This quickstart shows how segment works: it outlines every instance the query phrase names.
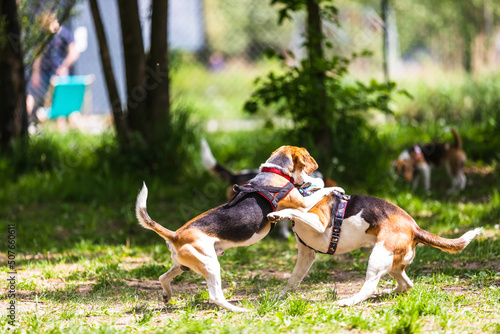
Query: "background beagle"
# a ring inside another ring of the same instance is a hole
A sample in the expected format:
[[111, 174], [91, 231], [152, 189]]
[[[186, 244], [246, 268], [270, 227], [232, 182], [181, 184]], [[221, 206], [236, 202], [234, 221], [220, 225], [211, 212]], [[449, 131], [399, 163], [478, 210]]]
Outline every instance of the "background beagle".
[[[212, 209], [194, 218], [174, 232], [162, 226], [150, 218], [146, 209], [147, 189], [145, 184], [138, 196], [136, 204], [136, 214], [140, 224], [145, 228], [153, 230], [166, 240], [174, 264], [170, 270], [159, 278], [161, 284], [164, 291], [164, 299], [167, 303], [172, 295], [170, 284], [174, 277], [190, 269], [204, 276], [207, 283], [210, 300], [222, 307], [232, 311], [246, 311], [245, 309], [232, 305], [225, 299], [221, 286], [220, 265], [216, 257], [223, 254], [227, 248], [252, 245], [266, 236], [271, 228], [271, 223], [266, 216], [274, 210], [266, 198], [255, 192], [251, 192], [225, 204]], [[290, 180], [295, 180], [295, 184], [302, 185], [307, 176], [317, 168], [317, 163], [304, 148], [284, 146], [274, 152], [268, 160], [261, 167], [262, 171], [247, 183], [247, 187], [276, 187], [280, 189], [290, 185]], [[303, 197], [293, 185], [290, 190], [278, 204], [278, 209], [293, 208], [306, 212], [326, 193], [321, 190], [308, 197]], [[278, 170], [279, 173], [263, 171], [267, 169]]]
[[453, 192], [459, 190], [463, 190], [466, 184], [466, 177], [463, 169], [466, 162], [466, 155], [462, 148], [462, 140], [456, 130], [451, 129], [454, 139], [454, 144], [436, 142], [421, 145], [417, 144], [403, 151], [395, 162], [395, 169], [397, 173], [408, 181], [412, 181], [412, 187], [415, 189], [418, 183], [420, 174], [423, 176], [425, 191], [430, 191], [430, 179], [431, 167], [438, 166], [444, 166], [452, 180], [452, 185], [448, 192]]
[[[367, 299], [375, 293], [377, 285], [381, 277], [388, 273], [397, 281], [397, 287], [392, 290], [385, 290], [384, 293], [399, 292], [404, 292], [412, 288], [413, 284], [406, 274], [405, 269], [412, 261], [415, 256], [415, 248], [418, 243], [422, 243], [450, 253], [455, 253], [464, 249], [476, 235], [480, 233], [481, 227], [468, 232], [456, 239], [448, 239], [437, 236], [420, 228], [411, 216], [397, 206], [383, 199], [360, 195], [352, 195], [341, 213], [343, 217], [340, 236], [336, 245], [336, 254], [343, 254], [362, 247], [373, 247], [368, 263], [365, 283], [357, 294], [349, 298], [338, 301], [337, 305], [344, 306], [353, 305]], [[340, 196], [334, 192], [319, 201], [308, 213], [292, 209], [287, 209], [271, 213], [267, 216], [275, 220], [286, 218], [295, 221], [294, 231], [296, 235], [298, 247], [298, 258], [292, 274], [286, 286], [280, 293], [280, 297], [284, 296], [289, 289], [297, 287], [315, 260], [316, 251], [326, 253], [336, 238], [332, 238], [334, 217], [339, 215], [337, 208]]]

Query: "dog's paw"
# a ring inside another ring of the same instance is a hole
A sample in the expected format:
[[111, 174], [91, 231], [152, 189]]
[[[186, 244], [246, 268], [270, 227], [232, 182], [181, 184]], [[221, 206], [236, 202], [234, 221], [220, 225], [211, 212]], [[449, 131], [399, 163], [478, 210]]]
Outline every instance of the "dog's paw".
[[282, 217], [282, 215], [278, 212], [273, 212], [267, 215], [268, 220], [274, 222], [279, 221], [285, 218], [286, 217]]
[[342, 307], [351, 306], [352, 306], [358, 303], [357, 299], [356, 299], [352, 297], [351, 298], [343, 299], [336, 302], [337, 305]]
[[171, 295], [164, 292], [163, 291], [162, 296], [163, 302], [166, 304], [168, 304], [171, 298]]

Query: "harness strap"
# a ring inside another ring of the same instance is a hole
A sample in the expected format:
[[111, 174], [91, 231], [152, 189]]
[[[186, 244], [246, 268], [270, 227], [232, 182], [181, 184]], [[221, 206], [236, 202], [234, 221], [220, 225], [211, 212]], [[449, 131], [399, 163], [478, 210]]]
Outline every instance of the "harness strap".
[[[273, 209], [273, 212], [276, 211], [278, 204], [295, 186], [290, 182], [283, 187], [264, 186], [252, 185], [246, 185], [242, 186], [234, 185], [233, 187], [234, 191], [240, 194], [244, 195], [250, 193], [256, 192], [268, 200], [271, 205]], [[275, 195], [270, 194], [275, 192]]]
[[346, 208], [348, 202], [350, 198], [350, 196], [334, 191], [336, 198], [334, 203], [332, 206], [331, 217], [333, 217], [332, 234], [330, 244], [327, 252], [322, 252], [315, 249], [306, 244], [299, 236], [295, 233], [299, 241], [304, 245], [318, 253], [332, 255], [336, 252], [337, 247], [341, 231], [341, 226], [343, 222]]
[[[247, 194], [252, 193], [257, 193], [262, 196], [267, 200], [268, 200], [273, 212], [276, 211], [279, 202], [288, 195], [288, 193], [294, 189], [293, 183], [289, 182], [283, 187], [248, 185], [241, 186], [235, 185], [233, 186], [233, 190], [238, 193], [225, 205], [229, 205], [232, 203], [237, 201]], [[276, 224], [275, 222], [271, 222], [271, 227], [270, 232]], [[270, 194], [275, 192], [275, 195]]]

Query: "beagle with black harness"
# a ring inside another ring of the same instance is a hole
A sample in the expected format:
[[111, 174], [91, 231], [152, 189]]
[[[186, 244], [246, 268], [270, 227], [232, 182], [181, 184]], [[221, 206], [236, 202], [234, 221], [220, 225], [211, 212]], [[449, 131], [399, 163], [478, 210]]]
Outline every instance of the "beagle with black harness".
[[246, 311], [246, 309], [232, 305], [225, 299], [221, 285], [220, 265], [217, 259], [227, 248], [242, 246], [250, 246], [266, 236], [274, 224], [267, 217], [269, 213], [287, 208], [293, 208], [301, 212], [306, 212], [327, 193], [321, 190], [308, 197], [303, 197], [294, 185], [300, 186], [306, 182], [310, 173], [317, 169], [317, 163], [304, 148], [284, 146], [274, 152], [268, 160], [260, 167], [260, 172], [243, 187], [235, 187], [239, 192], [233, 199], [194, 218], [174, 232], [167, 229], [150, 218], [146, 210], [147, 189], [145, 185], [138, 196], [136, 206], [136, 215], [141, 225], [145, 228], [153, 230], [166, 240], [174, 265], [168, 272], [159, 277], [164, 293], [164, 301], [168, 303], [172, 294], [170, 284], [174, 277], [187, 270], [192, 270], [204, 276], [207, 284], [210, 300], [222, 307], [232, 311]]
[[406, 274], [405, 269], [412, 261], [415, 256], [415, 248], [418, 243], [422, 243], [450, 253], [456, 253], [464, 249], [482, 229], [477, 228], [468, 232], [456, 239], [448, 239], [437, 236], [420, 228], [411, 216], [402, 209], [386, 200], [374, 197], [359, 195], [346, 196], [342, 193], [334, 190], [318, 202], [309, 212], [291, 209], [286, 209], [270, 213], [268, 217], [273, 220], [290, 219], [295, 222], [294, 230], [298, 246], [298, 257], [296, 265], [286, 286], [280, 293], [281, 298], [291, 289], [295, 289], [300, 283], [314, 262], [316, 253], [337, 254], [343, 254], [362, 247], [374, 247], [369, 258], [365, 282], [360, 291], [354, 296], [336, 302], [340, 306], [347, 306], [356, 304], [367, 299], [375, 293], [380, 278], [388, 273], [397, 281], [397, 287], [392, 290], [385, 290], [384, 293], [399, 292], [404, 292], [412, 288], [413, 284]]

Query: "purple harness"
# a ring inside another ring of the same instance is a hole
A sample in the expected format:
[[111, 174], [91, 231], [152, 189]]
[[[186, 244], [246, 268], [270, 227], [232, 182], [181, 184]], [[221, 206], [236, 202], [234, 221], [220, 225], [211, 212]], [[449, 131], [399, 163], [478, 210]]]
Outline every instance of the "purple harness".
[[329, 247], [327, 252], [322, 252], [315, 249], [306, 244], [299, 236], [295, 233], [299, 241], [304, 245], [318, 253], [332, 255], [336, 252], [337, 247], [341, 231], [341, 226], [343, 222], [346, 208], [348, 202], [350, 198], [350, 196], [334, 191], [335, 197], [336, 195], [335, 201], [332, 206], [332, 212], [331, 217], [333, 217], [332, 231], [332, 235]]

